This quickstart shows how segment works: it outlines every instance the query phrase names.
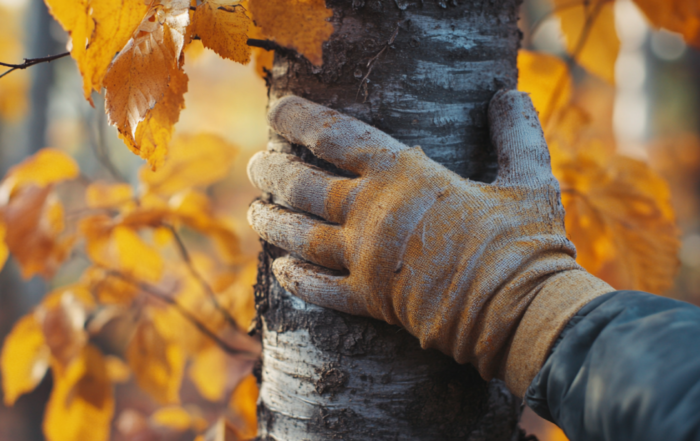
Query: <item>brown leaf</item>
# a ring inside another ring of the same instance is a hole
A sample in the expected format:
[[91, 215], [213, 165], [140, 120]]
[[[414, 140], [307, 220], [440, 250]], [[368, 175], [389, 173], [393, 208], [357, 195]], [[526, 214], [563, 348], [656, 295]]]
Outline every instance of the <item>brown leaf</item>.
[[250, 49], [247, 44], [248, 30], [252, 23], [250, 19], [246, 14], [244, 7], [225, 0], [206, 0], [198, 5], [191, 25], [193, 34], [200, 38], [203, 45], [215, 52], [223, 58], [246, 64], [250, 61]]

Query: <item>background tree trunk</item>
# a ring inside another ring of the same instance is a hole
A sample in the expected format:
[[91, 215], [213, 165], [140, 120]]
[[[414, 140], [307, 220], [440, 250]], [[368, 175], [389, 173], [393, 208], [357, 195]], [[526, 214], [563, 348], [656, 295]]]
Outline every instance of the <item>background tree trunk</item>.
[[[487, 104], [496, 90], [517, 86], [516, 56], [521, 34], [517, 28], [518, 0], [326, 0], [333, 13], [334, 34], [324, 47], [322, 68], [312, 67], [306, 60], [278, 52], [270, 78], [270, 99], [295, 94], [364, 120], [411, 146], [420, 145], [427, 155], [463, 176], [487, 182], [496, 178], [495, 153], [490, 145], [486, 117]], [[417, 340], [402, 329], [375, 320], [350, 316], [307, 304], [284, 291], [269, 272], [270, 260], [280, 252], [266, 245], [257, 292], [263, 339], [262, 382], [258, 409], [260, 438], [270, 440], [516, 440], [520, 404], [499, 381], [484, 382], [470, 365], [460, 365], [435, 350], [422, 351]], [[287, 145], [282, 139], [272, 134], [270, 148], [297, 154], [312, 163], [343, 173], [311, 155], [304, 147]]]

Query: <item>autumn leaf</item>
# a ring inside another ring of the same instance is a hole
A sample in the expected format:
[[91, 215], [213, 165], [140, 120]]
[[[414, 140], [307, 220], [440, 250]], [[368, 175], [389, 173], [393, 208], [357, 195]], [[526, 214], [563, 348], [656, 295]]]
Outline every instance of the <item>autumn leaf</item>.
[[326, 8], [325, 0], [250, 0], [249, 6], [255, 22], [267, 36], [283, 46], [294, 49], [305, 57], [313, 64], [319, 66], [323, 64], [322, 51], [322, 44], [327, 41], [333, 32], [333, 25], [328, 21], [332, 16], [332, 10]]
[[5, 243], [21, 267], [23, 277], [27, 279], [38, 273], [49, 279], [68, 256], [75, 242], [75, 237], [71, 235], [63, 235], [64, 225], [64, 216], [62, 204], [51, 194], [51, 187], [40, 188], [33, 186], [19, 191], [9, 202], [5, 207], [0, 207], [0, 219], [3, 219], [6, 230]]
[[[120, 134], [132, 151], [142, 156], [155, 168], [163, 162], [167, 146], [157, 143], [162, 140], [161, 128], [165, 125], [168, 132], [179, 116], [179, 112], [184, 104], [173, 103], [181, 99], [186, 87], [187, 77], [181, 70], [181, 53], [184, 45], [185, 31], [189, 21], [189, 0], [174, 0], [152, 5], [147, 14], [130, 40], [112, 63], [104, 79], [105, 93], [105, 106], [110, 124], [116, 126]], [[157, 113], [147, 125], [157, 123], [156, 127], [143, 129], [146, 133], [138, 133], [139, 125], [152, 113]], [[156, 145], [142, 146], [140, 141], [144, 138]], [[157, 104], [163, 99], [166, 103], [156, 111]]]
[[45, 341], [40, 324], [32, 312], [19, 320], [5, 339], [0, 357], [0, 371], [2, 378], [5, 406], [12, 406], [18, 397], [33, 390], [42, 380], [49, 366], [50, 351]]
[[113, 355], [109, 355], [105, 357], [105, 364], [107, 375], [111, 382], [116, 383], [124, 383], [128, 381], [131, 375], [131, 372], [128, 365], [121, 359]]
[[207, 0], [197, 5], [192, 24], [192, 34], [200, 38], [203, 45], [215, 52], [223, 58], [246, 64], [250, 61], [250, 49], [247, 43], [249, 28], [252, 24], [243, 7], [224, 0]]
[[634, 0], [637, 5], [644, 13], [648, 19], [655, 28], [664, 28], [670, 31], [681, 34], [687, 43], [700, 48], [700, 9], [696, 1], [688, 0]]
[[44, 431], [48, 441], [74, 441], [78, 440], [105, 441], [109, 440], [110, 424], [114, 410], [114, 397], [105, 359], [99, 350], [93, 346], [87, 345], [83, 350], [80, 356], [76, 359], [65, 369], [53, 369], [54, 379], [54, 386], [46, 408], [43, 425]]
[[542, 125], [546, 127], [554, 112], [568, 103], [571, 97], [572, 83], [567, 64], [558, 57], [538, 52], [533, 52], [525, 50], [519, 50], [517, 59], [519, 75], [518, 82], [518, 90], [529, 93], [534, 106], [539, 114]]
[[7, 226], [0, 220], [0, 269], [1, 271], [9, 256], [9, 249], [5, 241], [7, 230]]
[[229, 171], [238, 153], [238, 149], [218, 136], [209, 134], [199, 134], [191, 136], [180, 136], [175, 139], [170, 146], [169, 160], [163, 167], [156, 171], [152, 171], [145, 167], [141, 169], [139, 176], [140, 180], [146, 187], [147, 191], [163, 195], [172, 195], [186, 189], [207, 186], [225, 177]]
[[[256, 73], [262, 78], [265, 78], [267, 72], [271, 71], [274, 59], [274, 51], [252, 46], [251, 50], [254, 61]], [[263, 40], [268, 38], [264, 33], [261, 28], [254, 23], [252, 23], [248, 32], [248, 37], [252, 39], [259, 39]], [[247, 5], [247, 1], [242, 4]]]
[[59, 150], [50, 148], [45, 148], [9, 169], [0, 186], [0, 203], [6, 203], [14, 191], [22, 187], [33, 186], [44, 188], [50, 185], [77, 178], [80, 173], [79, 167], [73, 158]]
[[84, 82], [83, 88], [86, 99], [90, 100], [91, 90], [100, 91], [102, 87], [102, 81], [115, 55], [123, 49], [147, 12], [147, 8], [143, 0], [75, 0], [71, 1], [61, 0], [45, 0], [50, 12], [54, 17], [70, 35], [72, 41], [71, 56], [76, 60]]
[[91, 183], [87, 188], [85, 194], [87, 206], [91, 208], [114, 208], [122, 206], [133, 199], [133, 190], [131, 185], [123, 183], [112, 184], [101, 181]]
[[185, 357], [180, 347], [163, 336], [150, 320], [142, 320], [138, 326], [127, 350], [127, 359], [130, 367], [140, 387], [160, 403], [164, 404], [173, 403], [179, 403], [179, 390], [184, 371]]
[[101, 267], [92, 267], [85, 270], [83, 274], [82, 281], [88, 286], [100, 303], [107, 305], [129, 305], [139, 293], [138, 288], [131, 283]]
[[193, 413], [180, 406], [169, 406], [157, 410], [151, 415], [150, 419], [155, 425], [171, 429], [177, 431], [185, 431], [191, 429], [198, 432], [204, 430], [207, 426], [206, 420], [200, 416]]
[[567, 0], [554, 0], [554, 7], [561, 22], [561, 26], [566, 42], [567, 49], [577, 63], [590, 72], [613, 84], [615, 83], [615, 64], [619, 50], [619, 41], [615, 27], [614, 12], [614, 2], [610, 0], [595, 0], [588, 2], [573, 3]]
[[229, 406], [237, 416], [241, 418], [243, 427], [241, 431], [244, 439], [253, 438], [257, 432], [257, 401], [259, 393], [258, 382], [254, 375], [250, 374], [243, 379], [238, 385], [234, 391], [229, 402]]

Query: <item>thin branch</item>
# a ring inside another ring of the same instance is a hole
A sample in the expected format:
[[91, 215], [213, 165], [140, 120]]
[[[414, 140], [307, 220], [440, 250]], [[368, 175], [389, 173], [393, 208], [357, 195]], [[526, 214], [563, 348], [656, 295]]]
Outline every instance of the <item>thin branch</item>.
[[218, 310], [229, 324], [235, 329], [241, 331], [241, 330], [238, 324], [228, 311], [221, 305], [214, 291], [209, 284], [194, 266], [189, 253], [181, 237], [172, 225], [164, 224], [162, 225], [168, 229], [169, 229], [175, 239], [177, 246], [179, 252], [188, 269], [192, 275], [204, 289], [217, 310]]
[[251, 47], [255, 47], [263, 49], [267, 51], [289, 51], [289, 49], [279, 45], [279, 44], [271, 40], [253, 39], [248, 39], [246, 44]]
[[149, 285], [135, 281], [120, 272], [109, 270], [107, 274], [118, 278], [138, 288], [143, 292], [172, 306], [187, 320], [201, 332], [209, 338], [224, 351], [232, 355], [242, 355], [254, 359], [258, 358], [257, 354], [244, 350], [232, 347], [202, 323], [190, 312], [178, 302], [166, 294]]
[[22, 70], [32, 66], [38, 64], [46, 62], [50, 62], [70, 55], [70, 52], [67, 52], [59, 54], [45, 57], [37, 58], [25, 59], [24, 63], [20, 64], [12, 64], [8, 63], [0, 62], [0, 65], [11, 68], [0, 75], [0, 79], [1, 78], [16, 70]]
[[368, 70], [366, 74], [362, 79], [358, 88], [356, 95], [356, 100], [359, 94], [362, 89], [364, 92], [364, 102], [366, 102], [368, 95], [367, 86], [368, 78], [372, 71], [374, 67], [376, 62], [379, 58], [386, 50], [389, 47], [393, 44], [399, 32], [401, 23], [400, 21], [396, 26], [396, 27], [387, 43], [383, 47], [379, 52], [368, 61], [367, 66]]

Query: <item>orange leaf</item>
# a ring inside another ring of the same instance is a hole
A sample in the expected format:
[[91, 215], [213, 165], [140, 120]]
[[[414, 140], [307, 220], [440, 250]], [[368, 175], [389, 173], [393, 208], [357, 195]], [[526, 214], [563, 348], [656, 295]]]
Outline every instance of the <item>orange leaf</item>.
[[99, 302], [105, 304], [111, 304], [128, 305], [139, 293], [138, 289], [132, 284], [110, 273], [103, 268], [95, 267], [91, 267], [84, 271], [82, 280], [90, 289], [95, 295]]
[[21, 163], [12, 167], [7, 173], [0, 187], [0, 199], [8, 199], [14, 191], [23, 187], [31, 186], [44, 187], [64, 181], [73, 179], [79, 176], [80, 172], [77, 164], [74, 159], [59, 150], [49, 148], [45, 148], [21, 162]]
[[149, 320], [142, 320], [138, 326], [127, 350], [127, 359], [140, 387], [154, 398], [158, 402], [163, 404], [179, 402], [179, 390], [184, 370], [185, 359], [181, 347], [167, 340]]
[[102, 87], [102, 81], [112, 60], [117, 53], [122, 50], [129, 40], [146, 13], [148, 9], [142, 0], [121, 0], [117, 2], [110, 0], [44, 0], [53, 16], [71, 36], [72, 44], [71, 55], [77, 61], [78, 67], [84, 79], [84, 92], [86, 99], [90, 100], [91, 90], [100, 91]]
[[5, 241], [6, 234], [7, 232], [7, 228], [5, 224], [0, 221], [0, 271], [3, 267], [6, 262], [9, 255], [9, 249]]
[[200, 38], [203, 45], [215, 52], [223, 58], [246, 64], [250, 61], [250, 49], [246, 42], [248, 38], [247, 33], [252, 23], [241, 5], [234, 5], [224, 0], [206, 0], [197, 6], [192, 23], [192, 33]]
[[251, 374], [242, 380], [236, 388], [233, 393], [230, 400], [229, 407], [233, 410], [235, 414], [242, 418], [244, 425], [243, 431], [244, 439], [253, 438], [257, 432], [257, 400], [259, 393], [257, 379]]
[[9, 202], [1, 214], [4, 219], [6, 230], [5, 243], [20, 265], [23, 277], [27, 279], [38, 273], [46, 278], [50, 278], [69, 255], [75, 241], [74, 236], [63, 236], [63, 208], [59, 201], [54, 198], [50, 197], [51, 188], [29, 187], [17, 193]]
[[89, 345], [83, 349], [80, 357], [76, 359], [65, 369], [53, 369], [54, 386], [46, 408], [43, 426], [45, 435], [48, 441], [74, 441], [78, 440], [105, 441], [109, 440], [110, 424], [114, 410], [114, 397], [104, 357], [98, 349]]
[[257, 25], [261, 27], [263, 32], [282, 46], [294, 49], [304, 56], [313, 64], [319, 66], [323, 64], [322, 51], [322, 44], [327, 41], [333, 32], [333, 25], [328, 21], [332, 16], [332, 10], [326, 8], [325, 0], [250, 0], [250, 10]]
[[143, 167], [140, 172], [139, 178], [147, 187], [148, 191], [165, 195], [171, 195], [188, 188], [208, 186], [224, 177], [229, 171], [237, 154], [237, 148], [216, 135], [206, 134], [198, 134], [193, 136], [179, 136], [171, 143], [168, 161], [162, 168], [155, 172]]
[[207, 426], [207, 422], [201, 416], [195, 415], [187, 410], [179, 406], [171, 406], [159, 409], [151, 415], [150, 420], [156, 425], [178, 431], [185, 431], [191, 429], [198, 431], [204, 430]]
[[33, 390], [42, 380], [49, 366], [50, 351], [45, 341], [40, 324], [32, 312], [19, 320], [5, 340], [0, 357], [0, 371], [2, 378], [5, 406], [12, 406], [18, 397]]
[[576, 62], [590, 72], [613, 84], [615, 80], [615, 65], [620, 45], [614, 22], [614, 2], [610, 0], [596, 0], [574, 4], [567, 0], [554, 0], [557, 15], [561, 21], [561, 26], [569, 53], [575, 58]]
[[539, 113], [542, 125], [546, 127], [548, 122], [556, 110], [568, 103], [571, 97], [572, 85], [572, 80], [565, 62], [558, 57], [542, 53], [520, 50], [517, 59], [519, 73], [518, 90], [529, 93], [534, 106]]
[[188, 372], [190, 378], [195, 385], [202, 396], [209, 401], [217, 401], [221, 399], [225, 391], [227, 379], [227, 358], [220, 348], [213, 346], [208, 346], [194, 355], [190, 366]]
[[680, 33], [684, 38], [687, 43], [700, 48], [700, 7], [696, 1], [688, 0], [634, 0], [637, 5], [644, 12], [648, 19], [655, 28], [664, 28], [673, 32]]
[[[105, 104], [110, 124], [116, 126], [121, 136], [133, 151], [149, 161], [152, 167], [157, 167], [164, 160], [166, 147], [158, 144], [160, 134], [152, 134], [149, 138], [162, 148], [148, 147], [142, 150], [141, 139], [149, 135], [137, 132], [137, 128], [149, 115], [154, 114], [157, 103], [164, 100], [167, 109], [159, 109], [162, 114], [154, 116], [162, 127], [165, 120], [173, 120], [173, 113], [179, 116], [180, 107], [171, 101], [177, 101], [178, 97], [173, 98], [174, 91], [184, 92], [181, 82], [186, 84], [187, 78], [181, 70], [180, 57], [184, 43], [185, 29], [189, 22], [189, 0], [175, 0], [162, 4], [153, 4], [131, 39], [111, 64], [104, 81], [106, 91]], [[166, 130], [171, 130], [171, 123]]]

